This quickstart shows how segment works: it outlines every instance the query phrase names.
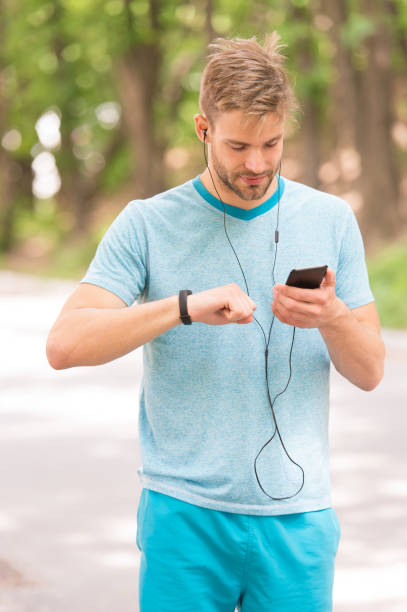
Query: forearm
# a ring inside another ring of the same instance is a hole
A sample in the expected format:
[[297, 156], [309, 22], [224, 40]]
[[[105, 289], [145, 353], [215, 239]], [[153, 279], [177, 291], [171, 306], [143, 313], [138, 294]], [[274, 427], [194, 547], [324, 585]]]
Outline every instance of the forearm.
[[77, 366], [99, 365], [116, 359], [132, 351], [177, 325], [181, 322], [179, 318], [179, 308], [178, 295], [142, 304], [135, 304], [126, 308], [80, 308], [69, 311], [59, 319], [50, 332], [47, 342], [47, 355], [49, 363], [56, 369], [64, 369]]
[[339, 373], [361, 389], [368, 391], [376, 387], [383, 377], [385, 350], [384, 344], [379, 333], [361, 324], [346, 305], [342, 302], [342, 306], [337, 317], [331, 324], [318, 328], [327, 346], [331, 360]]

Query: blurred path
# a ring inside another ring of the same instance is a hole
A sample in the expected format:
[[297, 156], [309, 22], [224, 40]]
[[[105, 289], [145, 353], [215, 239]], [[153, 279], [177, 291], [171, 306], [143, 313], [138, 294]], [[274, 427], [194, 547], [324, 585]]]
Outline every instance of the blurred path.
[[[137, 612], [138, 550], [136, 544], [136, 514], [140, 491], [136, 469], [140, 463], [137, 435], [137, 397], [141, 371], [141, 350], [102, 366], [55, 372], [47, 363], [45, 353], [45, 338], [63, 303], [75, 286], [72, 282], [46, 280], [0, 271], [0, 335], [2, 348], [0, 380], [0, 612]], [[333, 371], [331, 397], [331, 467], [334, 505], [342, 526], [342, 537], [337, 558], [334, 595], [336, 612], [404, 612], [407, 608], [407, 476], [406, 472], [407, 448], [405, 442], [407, 419], [407, 332], [384, 331], [388, 353], [385, 379], [375, 391], [368, 393], [360, 391]]]

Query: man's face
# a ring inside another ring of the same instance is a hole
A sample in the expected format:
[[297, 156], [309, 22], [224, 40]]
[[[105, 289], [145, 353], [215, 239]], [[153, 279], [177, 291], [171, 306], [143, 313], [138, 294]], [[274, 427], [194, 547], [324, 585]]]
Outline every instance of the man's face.
[[223, 185], [244, 201], [261, 200], [266, 194], [278, 169], [282, 155], [285, 121], [275, 113], [269, 112], [262, 124], [256, 117], [248, 119], [240, 110], [222, 112], [217, 118], [213, 129], [209, 128], [211, 145], [209, 158], [212, 166]]

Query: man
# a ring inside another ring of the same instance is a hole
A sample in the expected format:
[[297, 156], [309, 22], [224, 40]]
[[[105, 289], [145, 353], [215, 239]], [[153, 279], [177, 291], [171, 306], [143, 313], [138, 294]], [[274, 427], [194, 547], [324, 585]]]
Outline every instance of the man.
[[[233, 612], [236, 606], [244, 612], [327, 612], [331, 611], [334, 563], [340, 536], [339, 521], [331, 505], [328, 448], [329, 370], [331, 360], [339, 372], [360, 388], [371, 391], [383, 377], [384, 345], [366, 270], [362, 240], [352, 208], [341, 199], [279, 176], [286, 120], [295, 103], [279, 51], [277, 32], [270, 35], [262, 47], [255, 39], [216, 40], [202, 78], [200, 100], [201, 112], [194, 117], [197, 136], [208, 149], [208, 166], [201, 176], [151, 198], [129, 202], [108, 229], [84, 278], [65, 304], [49, 335], [47, 356], [54, 369], [101, 364], [117, 358], [143, 345], [144, 370], [139, 399], [139, 424], [142, 464], [138, 471], [143, 488], [138, 509], [138, 546], [141, 552], [140, 582], [140, 612]], [[301, 289], [284, 285], [291, 268], [329, 265], [320, 289]]]

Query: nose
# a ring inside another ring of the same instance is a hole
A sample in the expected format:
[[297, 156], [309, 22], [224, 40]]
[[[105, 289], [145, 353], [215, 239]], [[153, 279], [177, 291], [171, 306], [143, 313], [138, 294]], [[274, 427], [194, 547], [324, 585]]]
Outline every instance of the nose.
[[245, 166], [248, 170], [254, 174], [260, 174], [264, 171], [265, 167], [265, 163], [261, 151], [255, 149], [251, 149], [253, 150], [249, 151], [245, 161]]

